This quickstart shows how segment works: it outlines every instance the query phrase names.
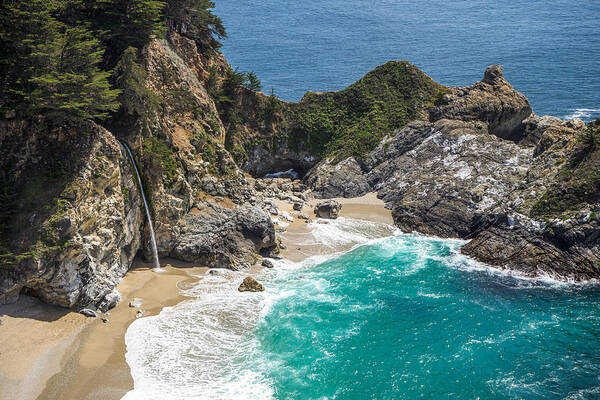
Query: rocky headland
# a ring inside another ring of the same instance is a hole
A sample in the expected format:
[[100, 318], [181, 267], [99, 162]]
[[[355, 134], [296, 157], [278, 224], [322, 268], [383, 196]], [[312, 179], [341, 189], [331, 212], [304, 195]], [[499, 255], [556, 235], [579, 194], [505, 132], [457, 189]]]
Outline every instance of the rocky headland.
[[[447, 88], [436, 83], [408, 62], [390, 62], [375, 69], [345, 90], [328, 93], [308, 93], [296, 104], [238, 86], [228, 87], [230, 66], [221, 54], [206, 56], [195, 40], [173, 29], [165, 39], [152, 39], [138, 57], [124, 58], [119, 67], [129, 86], [130, 99], [106, 122], [52, 123], [42, 119], [24, 121], [8, 117], [0, 122], [1, 236], [0, 301], [11, 302], [24, 293], [66, 308], [107, 309], [119, 298], [114, 289], [138, 255], [150, 259], [149, 233], [132, 165], [119, 141], [126, 142], [133, 151], [150, 205], [159, 256], [210, 267], [241, 269], [260, 263], [263, 256], [276, 255], [281, 247], [273, 217], [309, 219], [315, 214], [303, 204], [312, 198], [357, 197], [374, 191], [392, 211], [395, 224], [404, 231], [471, 240], [461, 251], [477, 260], [529, 276], [549, 275], [557, 279], [578, 281], [600, 277], [600, 148], [598, 124], [535, 116], [527, 99], [504, 80], [501, 66], [488, 66], [481, 81], [469, 87]], [[335, 216], [339, 211], [333, 203], [315, 210], [318, 216]], [[294, 203], [295, 216], [280, 213], [275, 201]], [[264, 175], [292, 169], [300, 176], [263, 179]], [[215, 94], [227, 91], [228, 101]]]

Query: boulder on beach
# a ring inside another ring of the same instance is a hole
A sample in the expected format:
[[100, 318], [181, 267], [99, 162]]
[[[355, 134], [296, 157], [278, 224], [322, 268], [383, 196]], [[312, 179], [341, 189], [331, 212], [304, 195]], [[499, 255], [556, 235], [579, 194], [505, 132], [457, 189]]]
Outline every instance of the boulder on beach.
[[240, 286], [239, 285], [238, 291], [243, 292], [260, 292], [265, 290], [264, 286], [254, 279], [255, 278], [250, 277], [246, 277]]
[[315, 215], [320, 218], [336, 219], [339, 215], [340, 209], [341, 211], [342, 205], [338, 201], [334, 200], [329, 200], [318, 203], [315, 207], [314, 210]]
[[129, 307], [133, 308], [137, 308], [141, 307], [144, 301], [142, 298], [138, 298], [136, 297], [129, 303]]

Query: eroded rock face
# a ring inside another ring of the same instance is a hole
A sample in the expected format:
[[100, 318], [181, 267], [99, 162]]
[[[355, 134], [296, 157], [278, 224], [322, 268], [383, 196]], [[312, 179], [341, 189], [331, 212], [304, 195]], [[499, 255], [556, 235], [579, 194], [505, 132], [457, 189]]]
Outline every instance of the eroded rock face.
[[564, 221], [558, 220], [542, 223], [520, 215], [500, 214], [486, 216], [486, 221], [480, 221], [481, 230], [475, 232], [471, 241], [461, 249], [463, 253], [491, 265], [515, 270], [528, 277], [547, 276], [557, 279], [577, 281], [591, 279], [597, 279], [600, 274], [600, 219], [590, 217], [590, 213], [581, 217]]
[[[130, 146], [140, 169], [150, 203], [160, 256], [179, 255], [182, 260], [205, 262], [212, 266], [235, 268], [257, 260], [258, 254], [276, 246], [273, 224], [267, 214], [249, 205], [263, 202], [253, 187], [253, 180], [241, 172], [224, 146], [225, 132], [214, 102], [204, 87], [209, 67], [223, 72], [228, 65], [222, 56], [211, 60], [200, 55], [194, 41], [171, 33], [168, 40], [152, 40], [142, 52], [139, 67], [144, 71], [146, 88], [163, 101], [159, 108], [148, 107], [143, 113], [122, 113], [110, 123], [111, 132], [92, 123], [54, 128], [50, 125], [29, 126], [19, 122], [0, 122], [0, 158], [2, 187], [15, 188], [15, 204], [2, 204], [2, 210], [10, 210], [9, 222], [0, 211], [0, 235], [12, 238], [9, 244], [0, 239], [0, 301], [14, 301], [23, 290], [50, 303], [72, 308], [107, 309], [115, 303], [114, 288], [125, 274], [138, 250], [149, 257], [149, 238], [138, 189], [131, 165], [116, 138], [126, 141]], [[194, 214], [207, 208], [210, 212]]]
[[431, 119], [435, 121], [439, 119], [457, 119], [465, 121], [482, 121], [488, 125], [488, 132], [501, 138], [518, 142], [524, 138], [522, 122], [531, 115], [532, 111], [529, 101], [522, 94], [518, 92], [503, 78], [501, 65], [487, 67], [483, 81], [466, 88], [455, 88], [443, 97], [443, 104], [431, 110]]
[[193, 211], [181, 220], [179, 228], [181, 233], [173, 250], [171, 256], [181, 260], [207, 266], [236, 269], [254, 264], [258, 253], [267, 254], [277, 246], [275, 239], [275, 230], [269, 215], [257, 207], [247, 205], [230, 209], [224, 208], [214, 205], [209, 205], [205, 209]]
[[[130, 164], [118, 142], [110, 132], [92, 123], [79, 125], [48, 132], [45, 127], [26, 125], [22, 127], [3, 125], [0, 134], [1, 146], [8, 151], [1, 158], [2, 164], [14, 177], [15, 200], [13, 217], [5, 223], [10, 226], [10, 239], [8, 249], [15, 257], [3, 257], [0, 272], [0, 295], [4, 301], [16, 300], [18, 293], [25, 290], [46, 302], [72, 308], [95, 307], [109, 308], [115, 304], [113, 289], [127, 270], [140, 244], [140, 229], [144, 221], [141, 209], [141, 203]], [[21, 129], [28, 129], [28, 134], [24, 135]], [[26, 137], [26, 144], [20, 141]]]
[[342, 205], [338, 201], [332, 200], [329, 200], [318, 203], [314, 209], [314, 213], [318, 218], [336, 219], [339, 215], [340, 209], [341, 211]]
[[239, 292], [260, 292], [265, 291], [265, 290], [264, 286], [253, 278], [251, 277], [246, 277], [238, 289]]
[[599, 252], [600, 238], [596, 216], [600, 208], [599, 204], [593, 204], [579, 216], [548, 221], [530, 216], [532, 208], [555, 182], [568, 161], [577, 150], [578, 138], [585, 127], [581, 121], [563, 121], [554, 117], [540, 117], [533, 114], [526, 98], [516, 91], [503, 79], [501, 66], [489, 66], [483, 80], [470, 87], [451, 89], [440, 104], [430, 110], [430, 120], [414, 121], [384, 138], [377, 148], [360, 160], [347, 159], [336, 165], [325, 160], [308, 173], [305, 181], [319, 196], [330, 197], [361, 194], [374, 190], [392, 211], [395, 224], [404, 231], [414, 231], [444, 237], [468, 238], [472, 240], [462, 251], [475, 259], [503, 268], [511, 268], [527, 276], [547, 275], [572, 280], [596, 278], [600, 276]]
[[310, 171], [305, 178], [306, 184], [310, 186], [319, 198], [344, 197], [348, 198], [361, 196], [371, 191], [371, 188], [360, 165], [354, 158], [351, 157], [334, 164], [333, 160], [328, 158], [323, 160]]

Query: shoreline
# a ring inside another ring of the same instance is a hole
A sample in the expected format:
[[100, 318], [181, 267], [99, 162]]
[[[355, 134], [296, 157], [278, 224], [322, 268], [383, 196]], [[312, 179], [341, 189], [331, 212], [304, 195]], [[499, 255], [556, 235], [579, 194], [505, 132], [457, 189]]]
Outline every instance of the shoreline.
[[[169, 264], [162, 272], [156, 273], [147, 264], [137, 260], [116, 288], [123, 299], [105, 316], [110, 321], [104, 324], [100, 318], [91, 319], [71, 311], [41, 303], [38, 299], [23, 296], [17, 303], [0, 307], [0, 329], [3, 333], [0, 343], [0, 398], [25, 399], [99, 399], [106, 400], [122, 398], [134, 385], [126, 359], [125, 332], [135, 319], [138, 310], [144, 310], [143, 317], [159, 314], [162, 309], [192, 298], [182, 295], [180, 288], [182, 284], [192, 284], [198, 280], [198, 275], [206, 274], [210, 268], [196, 266], [167, 258], [163, 258], [162, 265]], [[350, 249], [318, 246], [299, 246], [297, 241], [311, 235], [305, 220], [295, 218], [280, 235], [287, 249], [281, 251], [281, 257], [296, 262], [317, 254], [345, 251]], [[343, 205], [339, 216], [393, 225], [391, 213], [375, 195], [371, 193], [361, 197], [346, 199], [336, 199]], [[293, 213], [292, 205], [284, 201], [275, 201], [281, 212]], [[313, 206], [321, 200], [316, 199], [306, 203], [303, 212], [313, 218]], [[145, 300], [140, 308], [128, 307], [135, 296]]]

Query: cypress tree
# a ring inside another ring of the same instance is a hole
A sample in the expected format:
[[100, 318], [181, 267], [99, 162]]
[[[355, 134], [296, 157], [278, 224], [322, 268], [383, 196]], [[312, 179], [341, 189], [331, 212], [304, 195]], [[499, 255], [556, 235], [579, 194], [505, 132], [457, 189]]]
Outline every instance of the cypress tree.
[[75, 27], [66, 29], [65, 33], [58, 36], [55, 42], [55, 52], [47, 56], [48, 72], [34, 76], [29, 81], [34, 84], [34, 89], [25, 96], [25, 100], [30, 103], [35, 113], [43, 113], [55, 119], [101, 119], [107, 117], [110, 111], [115, 111], [120, 106], [116, 99], [121, 91], [111, 89], [108, 79], [111, 73], [98, 69], [104, 52], [98, 40], [85, 28]]
[[209, 52], [216, 52], [221, 46], [219, 39], [223, 39], [227, 37], [226, 31], [220, 18], [211, 12], [215, 5], [211, 0], [168, 0], [167, 5], [166, 14], [170, 27], [181, 34], [194, 39], [202, 51]]
[[37, 114], [42, 114], [58, 120], [96, 118], [105, 118], [109, 112], [119, 107], [116, 99], [120, 91], [111, 90], [108, 80], [109, 73], [100, 71], [99, 66], [102, 59], [103, 50], [98, 40], [85, 27], [70, 27], [61, 22], [55, 17], [60, 11], [60, 2], [39, 0], [18, 0], [2, 9], [1, 18], [2, 25], [0, 37], [3, 48], [8, 50], [2, 53], [0, 64], [2, 80], [2, 94], [6, 96], [2, 105], [4, 111], [12, 109], [21, 117], [30, 117]]

